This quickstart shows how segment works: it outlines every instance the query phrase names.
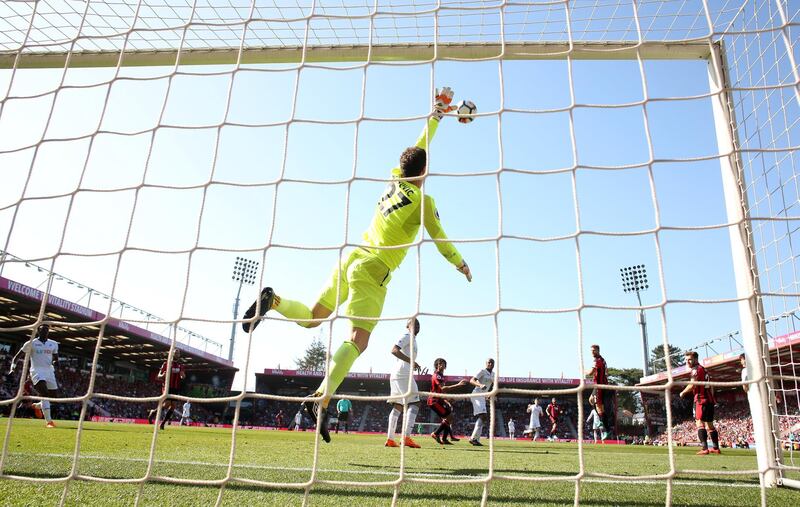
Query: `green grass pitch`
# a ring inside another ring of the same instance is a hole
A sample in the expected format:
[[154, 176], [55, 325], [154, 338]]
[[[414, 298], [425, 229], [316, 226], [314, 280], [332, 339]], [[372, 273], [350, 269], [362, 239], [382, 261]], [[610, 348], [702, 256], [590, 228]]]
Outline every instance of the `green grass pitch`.
[[[496, 477], [488, 488], [488, 505], [519, 506], [544, 505], [573, 505], [576, 489], [574, 480], [563, 481], [579, 471], [579, 454], [576, 444], [495, 441], [493, 466]], [[399, 478], [400, 449], [383, 448], [384, 437], [338, 434], [330, 445], [320, 442], [316, 479], [378, 483], [370, 486], [315, 484], [305, 499], [309, 506], [390, 505], [395, 488], [385, 484]], [[398, 505], [480, 505], [484, 484], [473, 482], [438, 484], [434, 480], [477, 481], [486, 477], [490, 463], [489, 445], [477, 449], [463, 440], [454, 446], [440, 447], [429, 437], [419, 437], [423, 449], [407, 449], [405, 456], [405, 478], [411, 480], [400, 485]], [[233, 478], [291, 484], [307, 482], [312, 476], [314, 433], [238, 430]], [[146, 475], [153, 426], [84, 423], [77, 474], [116, 479], [140, 479]], [[153, 475], [193, 480], [220, 480], [226, 477], [231, 445], [231, 430], [171, 427], [158, 434]], [[44, 429], [42, 420], [13, 420], [3, 474], [53, 479], [71, 474], [76, 438], [76, 422], [59, 422], [57, 429]], [[65, 505], [132, 506], [138, 494], [142, 506], [188, 506], [215, 505], [221, 487], [165, 483], [156, 479], [142, 484], [106, 483], [75, 479], [68, 484]], [[751, 506], [761, 504], [757, 475], [700, 476], [687, 473], [679, 475], [673, 483], [673, 504], [703, 506]], [[586, 472], [611, 473], [629, 477], [669, 472], [667, 448], [585, 445], [584, 464]], [[580, 482], [579, 498], [582, 505], [613, 506], [654, 506], [666, 504], [666, 482], [589, 478]], [[259, 505], [291, 506], [303, 504], [305, 491], [291, 486], [267, 487], [234, 480], [224, 487], [221, 504], [230, 506]], [[0, 505], [57, 506], [65, 490], [63, 482], [33, 482], [0, 478]], [[755, 451], [725, 450], [723, 456], [695, 456], [694, 448], [677, 448], [676, 465], [680, 469], [731, 471], [756, 469]], [[800, 505], [800, 494], [784, 488], [767, 489], [768, 505]], [[563, 479], [543, 481], [516, 480], [512, 478]], [[7, 418], [0, 425], [5, 432]]]

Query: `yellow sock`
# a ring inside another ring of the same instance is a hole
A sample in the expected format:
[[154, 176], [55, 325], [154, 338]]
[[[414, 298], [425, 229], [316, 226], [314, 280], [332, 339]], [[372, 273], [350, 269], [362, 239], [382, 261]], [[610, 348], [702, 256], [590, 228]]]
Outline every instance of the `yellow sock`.
[[306, 327], [314, 323], [308, 322], [298, 322], [297, 319], [312, 319], [312, 312], [307, 306], [299, 302], [282, 298], [276, 295], [274, 299], [272, 308], [285, 317], [296, 322], [299, 326]]
[[[324, 390], [327, 382], [328, 388], [328, 396], [334, 395], [336, 391], [349, 371], [355, 361], [360, 354], [360, 351], [352, 341], [345, 341], [331, 358], [331, 365], [328, 374], [321, 384], [316, 393], [321, 394]], [[322, 403], [322, 407], [327, 407], [329, 398]]]

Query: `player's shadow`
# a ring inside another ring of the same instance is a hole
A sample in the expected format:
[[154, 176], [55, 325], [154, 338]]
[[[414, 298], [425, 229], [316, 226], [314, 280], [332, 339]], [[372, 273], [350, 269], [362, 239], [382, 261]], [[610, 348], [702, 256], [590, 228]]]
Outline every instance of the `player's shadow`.
[[[404, 471], [408, 474], [414, 474], [418, 473], [425, 474], [435, 473], [451, 475], [461, 475], [475, 477], [485, 477], [488, 473], [488, 468], [452, 468], [428, 466], [424, 467], [405, 466]], [[494, 468], [494, 473], [498, 474], [514, 474], [525, 473], [536, 474], [544, 476], [574, 476], [577, 472], [559, 471], [521, 470], [517, 468], [513, 469], [499, 468]], [[399, 474], [399, 468], [395, 465], [387, 465], [379, 466], [374, 464], [352, 463], [347, 464], [354, 467], [372, 470], [378, 469]]]
[[[559, 454], [563, 454], [549, 449], [533, 448], [525, 450], [500, 449], [496, 448], [492, 451], [496, 454], [515, 454], [536, 455]], [[468, 452], [480, 452], [478, 453], [488, 452], [488, 446], [483, 449], [474, 447], [458, 449], [459, 451]]]
[[[92, 427], [84, 426], [82, 429], [83, 432], [118, 432], [119, 430], [115, 428], [101, 427]], [[64, 429], [69, 429], [74, 430], [74, 428], [66, 428]]]

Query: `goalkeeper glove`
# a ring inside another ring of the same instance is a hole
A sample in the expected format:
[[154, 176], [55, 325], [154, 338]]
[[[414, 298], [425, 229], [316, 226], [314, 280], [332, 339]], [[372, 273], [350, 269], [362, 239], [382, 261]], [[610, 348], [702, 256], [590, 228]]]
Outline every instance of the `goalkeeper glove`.
[[15, 371], [16, 367], [16, 363], [12, 363], [9, 370], [9, 374], [13, 374]]
[[455, 110], [455, 106], [451, 106], [454, 94], [453, 90], [449, 87], [444, 87], [440, 90], [436, 89], [433, 106], [433, 116], [440, 121], [445, 114]]
[[472, 281], [472, 275], [471, 271], [469, 267], [465, 261], [463, 261], [461, 265], [457, 267], [457, 270], [463, 274], [467, 279], [468, 283]]

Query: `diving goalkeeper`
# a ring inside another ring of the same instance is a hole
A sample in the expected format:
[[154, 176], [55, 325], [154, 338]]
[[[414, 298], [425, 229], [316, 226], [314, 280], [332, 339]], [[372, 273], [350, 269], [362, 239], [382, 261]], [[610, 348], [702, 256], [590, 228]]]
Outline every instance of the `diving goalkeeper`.
[[364, 244], [355, 250], [335, 269], [312, 310], [302, 303], [278, 296], [271, 287], [265, 287], [258, 298], [244, 315], [243, 329], [247, 332], [253, 331], [267, 311], [272, 309], [303, 327], [310, 328], [316, 327], [338, 307], [347, 301], [346, 314], [350, 316], [352, 328], [350, 339], [344, 342], [332, 356], [328, 373], [313, 396], [326, 395], [321, 403], [305, 402], [305, 409], [318, 425], [323, 439], [329, 443], [327, 408], [330, 398], [336, 391], [358, 356], [366, 350], [371, 333], [381, 315], [391, 274], [402, 262], [410, 245], [414, 242], [423, 222], [428, 235], [437, 240], [436, 245], [442, 256], [471, 282], [472, 276], [469, 267], [453, 244], [449, 242], [440, 222], [433, 198], [426, 193], [423, 197], [422, 189], [427, 170], [427, 148], [445, 114], [455, 109], [451, 104], [454, 93], [448, 86], [436, 91], [432, 113], [415, 146], [407, 148], [400, 157], [400, 165], [392, 170], [393, 181], [388, 184], [387, 191], [379, 200], [370, 227], [363, 235]]

